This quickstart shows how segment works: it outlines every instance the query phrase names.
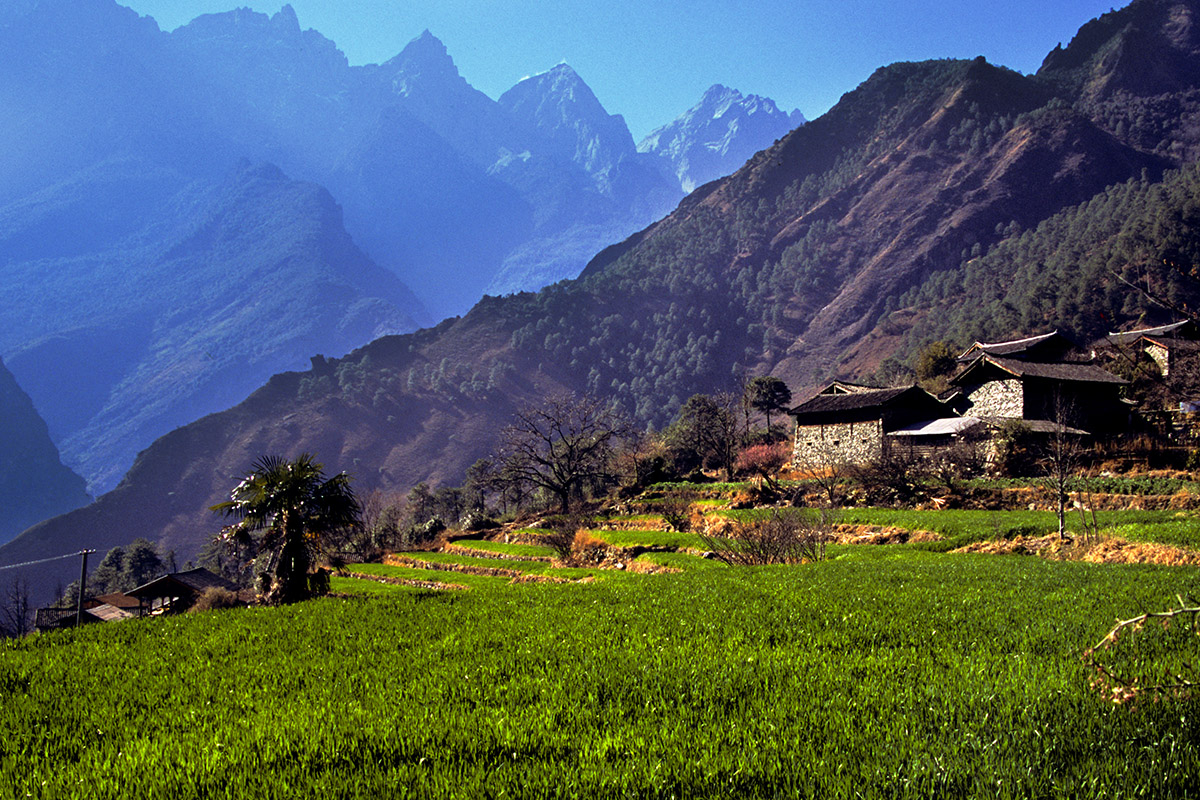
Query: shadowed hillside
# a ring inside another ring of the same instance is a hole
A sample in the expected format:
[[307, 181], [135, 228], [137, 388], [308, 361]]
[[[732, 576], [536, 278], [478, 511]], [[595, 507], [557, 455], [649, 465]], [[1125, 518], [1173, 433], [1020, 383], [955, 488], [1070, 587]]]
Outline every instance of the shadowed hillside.
[[0, 360], [0, 543], [8, 541], [36, 522], [87, 504], [91, 499], [85, 490], [85, 481], [62, 464], [46, 428], [29, 398], [18, 385], [4, 364]]

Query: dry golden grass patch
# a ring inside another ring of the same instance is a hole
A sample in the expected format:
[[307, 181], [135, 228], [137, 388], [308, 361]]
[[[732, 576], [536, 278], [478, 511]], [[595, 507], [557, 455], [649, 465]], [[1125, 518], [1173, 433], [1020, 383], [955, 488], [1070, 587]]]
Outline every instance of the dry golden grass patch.
[[1109, 564], [1149, 564], [1173, 566], [1191, 566], [1200, 565], [1200, 552], [1165, 544], [1128, 541], [1120, 538], [1102, 538], [1099, 542], [1061, 541], [1055, 533], [1040, 537], [1016, 537], [1010, 540], [996, 540], [973, 543], [950, 552], [957, 553], [979, 553], [1005, 555], [1036, 555], [1056, 559]]
[[875, 545], [913, 543], [939, 541], [944, 537], [936, 532], [920, 530], [912, 530], [891, 526], [836, 523], [830, 527], [836, 544], [852, 544]]

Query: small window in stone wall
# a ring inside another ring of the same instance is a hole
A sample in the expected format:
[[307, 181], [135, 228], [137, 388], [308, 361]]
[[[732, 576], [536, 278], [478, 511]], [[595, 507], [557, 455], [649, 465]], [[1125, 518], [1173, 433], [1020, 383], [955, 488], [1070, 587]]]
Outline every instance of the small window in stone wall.
[[836, 446], [835, 447], [840, 445], [840, 441], [838, 440], [833, 440], [832, 442], [832, 446]]

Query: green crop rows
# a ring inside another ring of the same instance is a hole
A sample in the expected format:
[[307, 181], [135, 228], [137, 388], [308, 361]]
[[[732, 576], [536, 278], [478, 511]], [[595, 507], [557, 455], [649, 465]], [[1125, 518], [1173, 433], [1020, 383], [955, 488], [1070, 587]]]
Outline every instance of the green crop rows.
[[244, 609], [107, 625], [0, 644], [0, 796], [45, 798], [464, 797], [950, 797], [1186, 797], [1200, 788], [1200, 707], [1186, 701], [1115, 707], [1090, 689], [1080, 652], [1103, 636], [1114, 620], [1200, 589], [1194, 569], [1084, 565], [1015, 557], [947, 555], [903, 547], [839, 548], [832, 560], [800, 567], [736, 569], [680, 555], [654, 554], [697, 569], [666, 575], [611, 575], [589, 584], [479, 583], [469, 591], [439, 592], [387, 586], [368, 597], [328, 598], [281, 609]]

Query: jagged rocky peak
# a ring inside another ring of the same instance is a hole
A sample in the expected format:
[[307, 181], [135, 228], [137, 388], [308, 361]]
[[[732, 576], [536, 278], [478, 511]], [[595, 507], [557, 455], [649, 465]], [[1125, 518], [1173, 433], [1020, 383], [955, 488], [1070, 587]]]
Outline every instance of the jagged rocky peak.
[[287, 58], [296, 62], [329, 63], [336, 67], [348, 68], [348, 61], [333, 41], [313, 29], [302, 30], [296, 13], [291, 5], [285, 4], [273, 16], [244, 7], [226, 12], [201, 15], [172, 32], [171, 36], [196, 52], [215, 52], [233, 58], [236, 65], [265, 61], [271, 52], [288, 53]]
[[798, 109], [785, 114], [772, 99], [753, 94], [745, 95], [737, 90], [716, 83], [706, 91], [698, 103], [671, 122], [653, 131], [637, 145], [639, 152], [652, 154], [662, 160], [665, 170], [676, 178], [684, 190], [690, 192], [699, 185], [733, 172], [751, 156], [806, 121]]
[[724, 119], [740, 115], [765, 114], [772, 117], [785, 117], [797, 126], [806, 120], [798, 108], [789, 114], [782, 111], [773, 99], [754, 94], [744, 95], [736, 89], [719, 84], [714, 84], [705, 92], [697, 106], [683, 116], [693, 112], [697, 112], [710, 114], [713, 120]]
[[198, 38], [209, 38], [237, 36], [246, 37], [259, 37], [265, 35], [278, 39], [299, 37], [301, 33], [298, 19], [293, 8], [289, 5], [285, 5], [274, 15], [258, 12], [246, 7], [242, 7], [225, 12], [205, 14], [199, 16], [177, 31]]
[[445, 45], [429, 31], [425, 30], [421, 35], [410, 41], [400, 53], [383, 64], [381, 68], [387, 75], [393, 90], [402, 95], [407, 96], [417, 91], [451, 91], [469, 88], [465, 80], [461, 76]]
[[523, 79], [500, 97], [498, 103], [519, 120], [531, 126], [550, 143], [554, 156], [576, 162], [593, 176], [607, 171], [621, 161], [635, 155], [636, 149], [623, 117], [608, 113], [587, 84], [569, 65], [562, 63], [548, 71]]

